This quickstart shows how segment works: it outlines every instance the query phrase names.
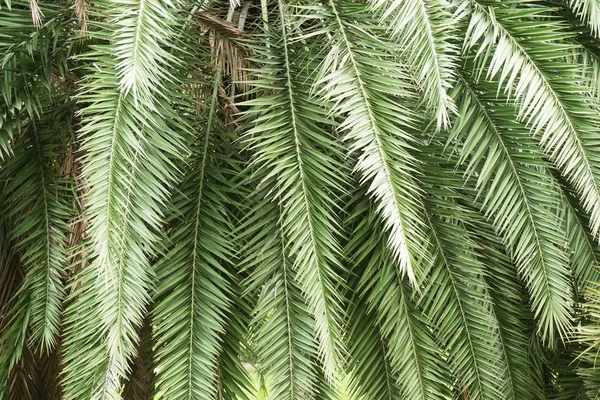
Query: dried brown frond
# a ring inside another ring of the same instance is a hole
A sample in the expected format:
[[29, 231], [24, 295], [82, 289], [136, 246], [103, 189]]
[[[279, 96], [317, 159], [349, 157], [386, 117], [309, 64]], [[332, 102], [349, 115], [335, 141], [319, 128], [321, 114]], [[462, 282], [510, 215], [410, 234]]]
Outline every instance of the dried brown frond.
[[230, 22], [224, 20], [206, 11], [198, 11], [196, 14], [199, 23], [208, 29], [220, 34], [226, 37], [242, 37], [246, 34], [241, 30], [234, 24]]
[[78, 22], [79, 23], [81, 32], [83, 33], [87, 32], [88, 22], [88, 16], [87, 12], [89, 3], [89, 0], [75, 0], [75, 10]]
[[251, 66], [251, 61], [248, 59], [254, 54], [251, 50], [235, 41], [221, 36], [217, 34], [210, 34], [209, 41], [213, 57], [213, 65], [222, 72], [224, 76], [229, 77], [230, 81], [235, 84], [239, 92], [243, 93], [249, 90], [248, 81], [250, 77], [248, 70]]
[[29, 5], [31, 12], [33, 24], [38, 28], [42, 27], [43, 18], [44, 16], [36, 0], [29, 0]]
[[8, 400], [61, 400], [60, 365], [61, 360], [59, 343], [54, 348], [52, 352], [48, 354], [41, 354], [26, 344], [23, 349], [21, 357], [14, 369], [8, 394]]
[[7, 397], [10, 400], [37, 400], [37, 395], [36, 384], [33, 379], [36, 375], [36, 370], [35, 368], [37, 360], [33, 351], [30, 350], [28, 346], [24, 346], [20, 361], [15, 366], [13, 370]]
[[219, 87], [218, 94], [222, 109], [224, 122], [228, 125], [233, 125], [233, 127], [237, 127], [237, 115], [239, 114], [239, 110], [235, 104], [233, 100], [225, 91], [223, 87]]

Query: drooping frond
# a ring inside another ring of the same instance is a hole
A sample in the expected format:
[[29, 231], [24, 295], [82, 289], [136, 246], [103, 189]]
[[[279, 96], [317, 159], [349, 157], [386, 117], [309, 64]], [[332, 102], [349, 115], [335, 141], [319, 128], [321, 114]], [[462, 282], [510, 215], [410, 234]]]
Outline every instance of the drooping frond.
[[[80, 379], [80, 371], [69, 363], [77, 364], [79, 349], [71, 346], [67, 347], [66, 397], [90, 390], [99, 398], [118, 398], [122, 379], [126, 376], [129, 359], [133, 354], [137, 341], [137, 330], [143, 320], [144, 308], [149, 299], [150, 266], [148, 258], [156, 241], [155, 233], [162, 221], [161, 208], [168, 197], [169, 189], [177, 174], [173, 160], [181, 157], [184, 152], [180, 132], [187, 130], [180, 118], [173, 113], [171, 104], [161, 99], [155, 99], [154, 103], [135, 104], [132, 94], [119, 92], [114, 61], [106, 56], [111, 50], [109, 45], [96, 50], [107, 60], [85, 83], [85, 91], [80, 98], [86, 105], [83, 111], [84, 128], [81, 133], [84, 139], [84, 148], [87, 152], [84, 161], [85, 183], [90, 186], [86, 200], [89, 222], [89, 247], [91, 263], [86, 267], [95, 272], [86, 279], [93, 279], [93, 284], [84, 286], [92, 294], [73, 298], [71, 318], [68, 322], [67, 335], [74, 335], [84, 325], [106, 343], [106, 355], [98, 349], [98, 357], [108, 358], [103, 382]], [[79, 308], [98, 307], [100, 319], [93, 317], [80, 321]], [[88, 345], [98, 347], [92, 338]], [[104, 365], [99, 359], [91, 365]]]
[[[353, 289], [358, 286], [362, 278], [362, 270], [363, 264], [351, 255], [359, 249], [352, 249], [352, 244], [348, 244], [345, 253], [350, 263], [348, 285], [348, 330], [347, 339], [350, 362], [348, 366], [348, 373], [350, 378], [349, 387], [351, 398], [362, 399], [375, 398], [385, 400], [398, 400], [402, 399], [400, 389], [397, 383], [398, 377], [392, 370], [388, 356], [387, 340], [382, 334], [377, 321], [375, 312], [369, 310], [369, 305], [364, 299], [364, 294]], [[353, 224], [361, 224], [364, 210], [360, 206], [365, 203], [359, 200], [359, 207], [355, 206], [351, 203], [348, 207], [348, 215], [345, 228], [349, 231], [353, 231]]]
[[350, 375], [352, 379], [350, 386], [350, 392], [353, 398], [364, 398], [369, 399], [374, 398], [384, 400], [398, 400], [402, 399], [400, 390], [397, 384], [397, 377], [392, 371], [387, 354], [386, 342], [378, 328], [378, 324], [372, 313], [368, 313], [368, 306], [356, 295], [350, 302], [351, 311], [348, 318], [350, 323], [348, 337], [349, 344], [348, 349], [353, 361], [350, 365]]
[[499, 86], [518, 107], [518, 118], [526, 123], [534, 136], [538, 139], [543, 149], [575, 188], [586, 211], [591, 213], [590, 226], [595, 237], [600, 230], [600, 169], [595, 151], [598, 141], [595, 133], [599, 120], [597, 113], [586, 100], [586, 88], [578, 83], [581, 79], [578, 65], [570, 63], [568, 59], [574, 46], [567, 40], [573, 35], [567, 31], [562, 21], [548, 18], [549, 10], [543, 7], [518, 7], [526, 1], [514, 0], [503, 4], [471, 1], [471, 17], [465, 38], [465, 48], [476, 47], [476, 61], [480, 67], [476, 73], [487, 72], [487, 78], [498, 78]]
[[543, 399], [543, 389], [537, 376], [545, 374], [543, 360], [530, 357], [530, 338], [534, 333], [535, 326], [533, 320], [533, 314], [528, 308], [526, 289], [518, 277], [517, 269], [506, 252], [501, 240], [493, 231], [488, 222], [475, 213], [471, 213], [467, 227], [475, 239], [478, 246], [478, 257], [483, 263], [485, 270], [484, 278], [489, 287], [489, 291], [493, 301], [493, 314], [498, 322], [500, 338], [504, 357], [509, 370], [505, 384], [507, 398], [520, 399]]
[[242, 359], [246, 353], [245, 346], [249, 320], [249, 308], [245, 298], [241, 294], [236, 286], [233, 291], [236, 301], [227, 316], [227, 324], [223, 340], [222, 348], [217, 360], [217, 400], [226, 400], [230, 399], [243, 400], [251, 400], [255, 399], [248, 369], [247, 370]]
[[29, 324], [28, 299], [27, 293], [19, 292], [19, 287], [22, 287], [23, 271], [18, 264], [18, 257], [10, 241], [10, 229], [4, 216], [0, 221], [0, 279], [0, 334], [0, 381], [0, 398], [4, 398], [13, 386], [14, 379], [18, 379], [13, 372], [22, 355], [26, 337], [26, 330]]
[[22, 126], [26, 125], [30, 119], [40, 116], [43, 108], [52, 105], [52, 92], [61, 84], [52, 78], [52, 74], [56, 72], [56, 66], [66, 64], [66, 52], [58, 51], [50, 55], [55, 47], [64, 45], [64, 31], [62, 27], [66, 12], [59, 4], [46, 2], [35, 5], [47, 17], [42, 26], [34, 27], [28, 1], [17, 0], [12, 2], [11, 6], [0, 8], [0, 20], [2, 20], [2, 32], [0, 36], [0, 74], [1, 78], [0, 93], [0, 160], [12, 154], [12, 145]]
[[[572, 292], [569, 280], [568, 259], [564, 248], [566, 240], [559, 214], [561, 207], [559, 189], [526, 127], [514, 120], [514, 108], [489, 95], [490, 91], [481, 91], [464, 72], [460, 72], [454, 93], [461, 115], [454, 127], [452, 139], [458, 139], [463, 143], [461, 151], [461, 162], [466, 163], [468, 172], [477, 176], [477, 183], [486, 215], [493, 218], [495, 228], [502, 236], [511, 253], [519, 272], [524, 279], [531, 295], [534, 313], [539, 322], [539, 333], [552, 344], [556, 336], [565, 337], [570, 325], [571, 317]], [[493, 83], [484, 88], [489, 90]], [[537, 153], [536, 158], [530, 156]]]
[[[385, 245], [386, 239], [381, 226], [366, 209], [356, 213], [355, 231], [348, 249], [351, 260], [361, 266], [360, 281], [355, 290], [362, 296], [355, 301], [364, 302], [375, 316], [375, 325], [371, 329], [380, 329], [385, 342], [386, 356], [389, 361], [392, 373], [397, 376], [396, 384], [400, 388], [403, 398], [418, 399], [451, 399], [452, 395], [450, 387], [440, 382], [449, 382], [449, 366], [444, 364], [441, 349], [435, 342], [416, 301], [416, 296], [408, 287], [408, 282], [403, 279], [393, 261], [392, 254]], [[380, 390], [393, 389], [383, 385]], [[367, 342], [357, 345], [370, 346]], [[372, 380], [367, 380], [364, 384], [368, 384]]]
[[247, 290], [257, 292], [258, 298], [253, 315], [252, 324], [257, 360], [270, 383], [269, 397], [285, 400], [296, 400], [314, 397], [316, 392], [318, 347], [313, 334], [315, 324], [301, 291], [293, 261], [288, 254], [285, 235], [280, 224], [281, 215], [277, 204], [267, 200], [258, 202], [252, 213], [244, 223], [244, 235], [249, 237], [246, 252], [248, 260], [245, 267], [249, 268], [250, 275]]
[[102, 400], [153, 399], [247, 400], [554, 399], [575, 400], [599, 397], [597, 286], [599, 280], [600, 192], [600, 44], [598, 4], [585, 0], [211, 0], [196, 2], [161, 0], [0, 0], [0, 379], [0, 398], [12, 400]]
[[575, 63], [579, 64], [580, 73], [582, 78], [580, 84], [584, 85], [589, 91], [596, 101], [595, 107], [597, 107], [597, 99], [600, 98], [600, 50], [596, 42], [596, 38], [590, 27], [576, 15], [573, 9], [568, 7], [563, 1], [557, 12], [561, 17], [566, 18], [566, 22], [572, 27], [569, 29], [575, 33], [570, 40], [577, 46], [572, 46], [573, 59]]
[[[410, 80], [399, 63], [394, 62], [392, 50], [383, 42], [356, 24], [355, 20], [369, 20], [365, 5], [342, 1], [329, 1], [321, 7], [308, 7], [304, 9], [309, 15], [325, 19], [322, 28], [314, 32], [327, 41], [326, 53], [319, 69], [318, 93], [332, 104], [332, 113], [342, 118], [340, 127], [351, 153], [356, 155], [357, 162], [354, 169], [361, 174], [361, 184], [369, 186], [368, 194], [377, 200], [377, 209], [389, 234], [389, 245], [402, 273], [414, 284], [422, 280], [427, 256], [423, 230], [421, 195], [414, 179], [419, 167], [408, 151], [415, 141], [410, 132], [415, 123], [415, 115], [399, 102], [399, 98], [415, 101], [415, 88], [410, 85]], [[372, 49], [374, 44], [378, 44], [381, 50]]]
[[584, 23], [588, 26], [595, 37], [600, 37], [600, 4], [595, 0], [569, 0], [568, 3], [569, 6], [577, 16], [581, 18]]
[[575, 328], [574, 333], [574, 340], [584, 347], [578, 357], [581, 364], [577, 371], [578, 375], [584, 380], [588, 398], [593, 399], [597, 399], [600, 395], [600, 379], [598, 373], [600, 366], [600, 330], [599, 326], [600, 316], [600, 292], [597, 286], [589, 289], [585, 295], [589, 300], [582, 311], [586, 314], [587, 322]]
[[66, 330], [63, 341], [64, 351], [63, 356], [65, 364], [63, 381], [64, 389], [63, 395], [65, 399], [79, 399], [83, 398], [100, 399], [102, 394], [100, 390], [104, 382], [108, 361], [107, 344], [97, 328], [103, 326], [102, 316], [94, 310], [97, 303], [97, 298], [94, 289], [94, 281], [96, 277], [96, 271], [90, 268], [88, 264], [76, 273], [69, 287], [69, 303], [65, 310], [65, 320]]
[[198, 127], [198, 133], [194, 140], [192, 152], [184, 179], [171, 201], [168, 235], [164, 244], [167, 249], [156, 265], [158, 289], [154, 298], [155, 306], [153, 314], [156, 379], [156, 397], [162, 399], [214, 399], [217, 395], [217, 361], [226, 324], [226, 312], [231, 303], [231, 289], [226, 276], [231, 273], [226, 266], [234, 257], [230, 234], [232, 228], [226, 214], [226, 194], [228, 190], [227, 159], [221, 155], [219, 144], [231, 139], [218, 121], [217, 96], [221, 77], [217, 71], [212, 89], [206, 117]]
[[397, 41], [402, 55], [409, 63], [423, 91], [426, 105], [434, 114], [438, 129], [449, 127], [451, 116], [456, 112], [455, 107], [449, 93], [454, 80], [454, 71], [458, 63], [458, 50], [455, 44], [457, 33], [457, 25], [450, 11], [452, 5], [445, 1], [415, 0], [368, 0], [372, 7], [380, 16], [382, 23], [390, 29], [392, 37]]
[[23, 353], [26, 347], [27, 331], [30, 319], [29, 314], [29, 306], [28, 302], [29, 298], [26, 293], [14, 292], [20, 296], [11, 306], [11, 310], [4, 315], [0, 341], [2, 352], [0, 355], [1, 368], [0, 369], [0, 395], [6, 397], [13, 389], [14, 381], [19, 379], [19, 363], [22, 359]]
[[112, 18], [110, 28], [110, 38], [113, 42], [112, 47], [113, 54], [117, 61], [116, 67], [116, 75], [119, 80], [120, 91], [125, 95], [131, 90], [135, 103], [139, 100], [142, 104], [155, 97], [165, 96], [164, 90], [173, 77], [170, 70], [181, 67], [179, 59], [175, 56], [172, 47], [180, 45], [174, 39], [180, 11], [180, 5], [167, 0], [150, 1], [146, 0], [131, 0], [115, 2], [108, 0], [106, 4], [110, 8], [109, 12]]
[[588, 228], [589, 224], [585, 214], [578, 203], [575, 194], [567, 188], [563, 187], [561, 191], [562, 199], [561, 218], [564, 222], [568, 238], [570, 262], [578, 293], [576, 293], [578, 298], [586, 293], [588, 289], [592, 288], [596, 283], [600, 282], [600, 255], [598, 247], [590, 233]]
[[[12, 179], [6, 189], [7, 197], [6, 215], [13, 221], [12, 237], [20, 253], [25, 274], [21, 291], [29, 297], [29, 315], [31, 327], [31, 340], [44, 352], [50, 351], [55, 345], [59, 331], [64, 295], [63, 282], [66, 276], [68, 223], [72, 214], [72, 184], [65, 177], [61, 177], [58, 165], [65, 149], [55, 133], [69, 131], [71, 120], [60, 113], [49, 111], [47, 117], [38, 121], [29, 123], [15, 144], [16, 155], [6, 166], [4, 173]], [[71, 112], [67, 106], [65, 112]]]
[[426, 204], [430, 230], [432, 252], [434, 259], [427, 285], [423, 290], [423, 297], [420, 304], [432, 327], [435, 336], [448, 352], [448, 361], [457, 375], [457, 388], [463, 396], [474, 399], [495, 399], [508, 397], [505, 383], [508, 379], [508, 370], [499, 332], [499, 324], [493, 313], [493, 303], [488, 286], [484, 279], [485, 271], [483, 264], [477, 257], [477, 244], [463, 225], [465, 217], [461, 217], [461, 208], [457, 201], [461, 196], [456, 192], [462, 185], [462, 179], [448, 165], [433, 163], [436, 159], [423, 155], [423, 160], [429, 162], [426, 171], [436, 170], [437, 174], [425, 174], [429, 178], [426, 182], [428, 195]]
[[315, 331], [319, 344], [319, 352], [328, 378], [333, 378], [344, 363], [344, 353], [341, 334], [342, 314], [342, 299], [338, 288], [342, 283], [339, 272], [342, 267], [339, 259], [341, 251], [336, 235], [339, 230], [339, 219], [336, 215], [336, 195], [342, 191], [345, 171], [336, 161], [339, 156], [339, 144], [332, 139], [331, 134], [333, 122], [327, 118], [323, 105], [309, 96], [311, 76], [307, 76], [306, 62], [311, 65], [311, 54], [292, 39], [286, 6], [281, 0], [277, 3], [279, 25], [265, 34], [263, 46], [255, 49], [264, 64], [260, 70], [255, 71], [256, 79], [252, 81], [257, 98], [245, 102], [243, 106], [251, 106], [246, 115], [254, 123], [245, 136], [249, 151], [253, 153], [253, 164], [264, 172], [263, 186], [273, 182], [268, 198], [279, 203], [282, 209], [282, 225], [289, 253], [294, 259], [293, 269], [297, 272], [297, 279], [306, 298], [309, 309], [315, 320]]
[[6, 330], [9, 311], [16, 299], [15, 296], [22, 278], [22, 270], [18, 265], [18, 257], [13, 246], [10, 242], [10, 229], [6, 217], [0, 218], [0, 331]]
[[[226, 324], [220, 351], [217, 358], [217, 400], [226, 400], [230, 399], [243, 400], [252, 400], [256, 398], [252, 381], [245, 362], [251, 351], [248, 343], [251, 330], [252, 306], [250, 299], [243, 292], [245, 285], [244, 277], [245, 273], [244, 262], [240, 256], [244, 242], [241, 237], [236, 236], [233, 229], [230, 238], [234, 238], [236, 253], [234, 260], [226, 265], [229, 269], [225, 275], [228, 279], [232, 301], [226, 315]], [[230, 196], [228, 206], [228, 217], [235, 226], [239, 226], [245, 217], [244, 212], [247, 206], [237, 202], [247, 200], [248, 193], [243, 186], [246, 182], [240, 178], [240, 173], [243, 169], [243, 164], [237, 164], [240, 160], [239, 154], [240, 148], [237, 143], [231, 143], [229, 151], [224, 152], [228, 157], [232, 167], [230, 179], [230, 184], [237, 189], [226, 193]], [[234, 141], [232, 135], [229, 141]]]
[[[4, 320], [0, 330], [0, 365], [0, 396], [11, 387], [11, 374], [18, 365], [23, 351], [38, 353], [45, 358], [56, 345], [60, 328], [64, 295], [64, 282], [67, 262], [66, 247], [69, 228], [67, 224], [71, 216], [71, 182], [60, 176], [59, 165], [64, 149], [61, 137], [55, 133], [68, 131], [70, 120], [63, 115], [62, 111], [71, 112], [68, 106], [63, 110], [47, 110], [48, 116], [37, 122], [30, 122], [15, 142], [16, 156], [3, 166], [2, 179], [8, 183], [3, 192], [4, 216], [9, 223], [10, 230], [5, 245], [15, 247], [3, 249], [10, 255], [19, 256], [22, 269], [17, 270], [17, 276], [21, 274], [19, 291], [11, 294], [16, 299], [6, 299], [2, 312]], [[9, 245], [9, 237], [13, 239]]]

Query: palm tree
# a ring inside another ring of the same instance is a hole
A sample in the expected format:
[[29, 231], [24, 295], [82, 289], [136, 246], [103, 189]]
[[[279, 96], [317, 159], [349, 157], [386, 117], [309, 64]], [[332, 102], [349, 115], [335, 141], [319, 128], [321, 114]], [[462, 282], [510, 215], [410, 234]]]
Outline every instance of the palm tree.
[[594, 399], [600, 396], [600, 156], [600, 4], [594, 0], [243, 0], [194, 2], [158, 0], [6, 0], [0, 10], [0, 372], [0, 398], [13, 399], [117, 400], [180, 399], [363, 400], [424, 399]]

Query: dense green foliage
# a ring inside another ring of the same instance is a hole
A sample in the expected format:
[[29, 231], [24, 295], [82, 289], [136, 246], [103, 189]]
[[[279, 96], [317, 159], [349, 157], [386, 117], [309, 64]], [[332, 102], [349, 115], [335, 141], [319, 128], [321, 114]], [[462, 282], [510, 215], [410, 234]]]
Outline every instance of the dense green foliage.
[[181, 399], [361, 400], [426, 399], [597, 399], [600, 395], [600, 4], [595, 0], [321, 0], [170, 1], [166, 0], [3, 0], [0, 19], [0, 399], [118, 400]]

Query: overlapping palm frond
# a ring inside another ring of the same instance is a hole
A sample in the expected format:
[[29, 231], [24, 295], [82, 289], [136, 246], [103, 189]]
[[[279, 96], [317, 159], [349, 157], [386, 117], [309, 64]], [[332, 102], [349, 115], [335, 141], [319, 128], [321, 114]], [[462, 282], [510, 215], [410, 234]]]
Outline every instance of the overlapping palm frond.
[[[441, 383], [449, 381], [449, 368], [442, 359], [443, 350], [435, 342], [427, 320], [418, 306], [418, 294], [409, 288], [408, 280], [404, 279], [395, 265], [391, 251], [385, 245], [386, 239], [381, 226], [368, 211], [368, 205], [360, 204], [353, 217], [356, 219], [353, 239], [349, 244], [348, 254], [352, 262], [358, 264], [359, 282], [356, 286], [355, 307], [358, 312], [363, 306], [368, 309], [361, 314], [368, 318], [368, 314], [375, 316], [362, 322], [371, 321], [368, 327], [362, 327], [360, 336], [357, 331], [352, 341], [357, 350], [364, 352], [373, 349], [364, 355], [372, 357], [379, 355], [373, 350], [383, 346], [386, 362], [377, 368], [385, 368], [385, 363], [389, 362], [390, 371], [384, 370], [380, 379], [385, 379], [384, 384], [376, 388], [381, 394], [382, 398], [406, 398], [423, 399], [432, 398], [447, 399], [451, 398], [451, 388]], [[374, 395], [374, 390], [368, 386], [375, 378], [362, 382], [358, 381], [357, 385], [370, 394]], [[366, 235], [378, 237], [378, 240], [366, 240]], [[375, 363], [370, 359], [363, 360], [367, 365]], [[390, 375], [394, 377], [394, 381], [389, 382]], [[367, 340], [376, 340], [375, 344]], [[363, 367], [357, 367], [359, 372]], [[375, 331], [369, 334], [364, 332]]]
[[[560, 219], [559, 211], [561, 207], [559, 189], [528, 131], [525, 127], [514, 120], [514, 108], [503, 104], [502, 100], [497, 100], [473, 84], [471, 77], [461, 72], [454, 92], [461, 96], [457, 101], [462, 116], [455, 124], [454, 131], [458, 140], [463, 143], [461, 161], [467, 163], [467, 171], [478, 174], [476, 186], [480, 189], [484, 212], [493, 218], [495, 227], [502, 235], [512, 254], [514, 260], [530, 291], [535, 315], [540, 319], [540, 334], [552, 344], [556, 331], [563, 338], [569, 329], [572, 299], [566, 253], [564, 249], [566, 239]], [[538, 151], [536, 159], [530, 156]]]
[[45, 352], [51, 350], [57, 341], [64, 295], [63, 282], [66, 276], [68, 223], [72, 215], [72, 184], [65, 177], [61, 177], [58, 164], [64, 150], [63, 144], [57, 143], [54, 134], [64, 129], [69, 130], [71, 121], [54, 112], [48, 118], [29, 124], [16, 142], [17, 155], [6, 166], [5, 172], [12, 177], [11, 183], [6, 189], [9, 196], [5, 201], [13, 207], [7, 207], [7, 217], [14, 221], [16, 227], [12, 234], [26, 271], [21, 291], [29, 296], [29, 314], [32, 332], [32, 340]]
[[579, 205], [576, 200], [576, 195], [568, 188], [562, 188], [562, 213], [561, 218], [564, 222], [568, 238], [569, 254], [573, 277], [575, 280], [575, 287], [579, 291], [576, 293], [578, 300], [582, 296], [600, 280], [600, 256], [597, 245], [587, 228], [589, 225], [585, 214]]
[[447, 349], [450, 363], [455, 371], [458, 380], [456, 389], [464, 396], [475, 399], [492, 398], [510, 398], [510, 388], [506, 384], [509, 380], [509, 369], [505, 352], [501, 339], [499, 323], [493, 312], [493, 303], [483, 264], [477, 256], [477, 244], [464, 225], [468, 217], [456, 218], [456, 214], [464, 212], [458, 202], [461, 196], [457, 190], [462, 186], [460, 177], [439, 159], [429, 157], [428, 168], [434, 168], [440, 172], [434, 176], [429, 174], [427, 204], [432, 251], [435, 257], [430, 279], [425, 289], [422, 304], [424, 314], [428, 316], [434, 329], [435, 336]]
[[353, 398], [375, 398], [387, 400], [394, 400], [401, 399], [401, 393], [396, 382], [398, 378], [392, 371], [387, 355], [387, 349], [385, 339], [377, 328], [377, 323], [372, 314], [368, 312], [367, 307], [358, 296], [352, 300], [349, 316], [349, 340], [352, 344], [349, 348], [349, 353], [356, 362], [351, 364], [349, 373], [352, 378], [350, 389]]
[[[594, 149], [597, 143], [594, 132], [598, 123], [597, 112], [587, 100], [585, 86], [579, 85], [580, 79], [578, 65], [568, 62], [573, 45], [568, 40], [574, 35], [568, 32], [563, 21], [549, 18], [549, 10], [542, 7], [525, 7], [526, 2], [516, 1], [506, 2], [501, 6], [480, 2], [471, 2], [472, 12], [465, 40], [465, 48], [476, 46], [476, 59], [480, 66], [477, 70], [478, 75], [487, 72], [486, 78], [498, 78], [499, 86], [519, 107], [518, 118], [529, 126], [532, 133], [539, 141], [542, 148], [576, 189], [586, 211], [591, 214], [590, 223], [592, 233], [596, 236], [600, 228], [600, 185], [600, 173]], [[526, 29], [527, 39], [522, 38]]]
[[598, 318], [600, 317], [598, 301], [600, 297], [597, 286], [589, 289], [586, 295], [590, 300], [584, 308], [587, 319], [585, 323], [575, 329], [575, 341], [584, 347], [578, 357], [579, 367], [577, 371], [578, 375], [583, 379], [588, 398], [594, 399], [600, 395], [600, 381], [598, 376], [600, 345], [600, 330], [598, 326]]
[[[293, 400], [312, 397], [317, 392], [318, 368], [318, 347], [313, 335], [315, 322], [309, 310], [301, 291], [293, 261], [289, 255], [289, 248], [286, 244], [286, 238], [280, 224], [281, 214], [277, 203], [267, 200], [257, 202], [257, 206], [244, 223], [249, 228], [244, 230], [246, 235], [252, 235], [245, 252], [249, 258], [246, 263], [246, 268], [251, 268], [247, 288], [248, 292], [256, 292], [257, 300], [253, 314], [252, 328], [258, 364], [270, 378], [270, 397]], [[282, 337], [287, 339], [279, 346], [272, 346]]]
[[[149, 301], [150, 269], [149, 256], [156, 251], [151, 248], [157, 243], [155, 232], [162, 225], [162, 208], [168, 199], [170, 187], [177, 178], [177, 170], [174, 161], [183, 157], [185, 149], [182, 139], [187, 129], [184, 120], [173, 112], [173, 105], [178, 103], [176, 80], [166, 72], [167, 68], [157, 60], [163, 61], [165, 57], [160, 48], [176, 41], [171, 32], [166, 31], [157, 42], [152, 35], [157, 19], [169, 24], [166, 14], [174, 18], [179, 14], [171, 3], [131, 4], [104, 2], [96, 5], [98, 14], [107, 13], [114, 21], [94, 23], [96, 39], [111, 43], [98, 45], [86, 56], [101, 60], [95, 71], [86, 78], [81, 95], [83, 128], [80, 133], [83, 138], [85, 184], [90, 187], [86, 200], [86, 216], [90, 222], [88, 230], [91, 262], [88, 267], [96, 272], [85, 277], [93, 282], [83, 286], [94, 295], [73, 297], [71, 316], [67, 321], [67, 336], [71, 340], [81, 326], [93, 332], [106, 348], [98, 354], [99, 359], [92, 363], [103, 369], [100, 380], [82, 380], [76, 364], [82, 350], [68, 347], [65, 354], [67, 362], [65, 396], [76, 398], [81, 392], [100, 398], [117, 398], [138, 340], [138, 328], [142, 323], [146, 305]], [[138, 15], [131, 33], [131, 20], [125, 28], [113, 30], [111, 24], [130, 17], [131, 12]], [[78, 312], [96, 307], [102, 311], [99, 318], [82, 319]], [[152, 83], [144, 79], [144, 72], [139, 69], [149, 65], [153, 68]], [[135, 60], [119, 60], [120, 51], [130, 54]], [[96, 346], [96, 342], [90, 339], [89, 346]]]
[[60, 329], [64, 295], [64, 281], [66, 277], [68, 222], [72, 215], [72, 182], [60, 175], [59, 164], [64, 151], [64, 144], [57, 141], [62, 139], [54, 133], [70, 130], [70, 118], [65, 118], [64, 113], [71, 109], [67, 106], [57, 111], [47, 110], [49, 115], [45, 118], [27, 125], [14, 145], [17, 154], [5, 165], [3, 179], [9, 182], [5, 188], [5, 216], [10, 231], [10, 243], [22, 266], [20, 284], [13, 307], [3, 311], [5, 320], [13, 322], [2, 330], [0, 341], [4, 350], [0, 356], [0, 360], [5, 368], [0, 377], [0, 387], [7, 387], [13, 367], [18, 365], [23, 352], [39, 353], [44, 358], [55, 349]]
[[530, 340], [535, 334], [535, 328], [532, 322], [534, 317], [529, 307], [526, 289], [523, 283], [518, 277], [517, 269], [507, 253], [499, 238], [493, 231], [492, 226], [484, 220], [482, 216], [472, 212], [469, 217], [470, 221], [467, 228], [477, 242], [479, 257], [485, 268], [485, 280], [489, 287], [490, 294], [493, 300], [493, 314], [498, 322], [500, 338], [503, 350], [503, 355], [508, 368], [508, 375], [505, 383], [507, 398], [519, 399], [523, 398], [540, 399], [544, 397], [542, 385], [539, 378], [544, 372], [543, 360], [532, 356]]
[[235, 253], [230, 235], [232, 228], [226, 212], [229, 173], [226, 158], [218, 155], [219, 144], [231, 139], [225, 134], [217, 116], [218, 92], [220, 81], [220, 72], [216, 73], [206, 116], [205, 124], [198, 126], [189, 162], [190, 166], [171, 202], [169, 217], [170, 228], [164, 243], [165, 252], [156, 265], [158, 283], [153, 320], [157, 375], [156, 386], [157, 397], [166, 399], [191, 398], [211, 399], [217, 395], [217, 364], [227, 320], [227, 310], [231, 306], [233, 293], [227, 282], [231, 273], [226, 264], [234, 262]]
[[[354, 19], [369, 20], [366, 6], [350, 2], [330, 2], [321, 7], [300, 8], [311, 16], [325, 19], [321, 28], [309, 34], [318, 36], [328, 41], [325, 54], [318, 71], [318, 94], [332, 104], [331, 112], [343, 119], [339, 127], [351, 153], [357, 153], [355, 169], [361, 174], [361, 183], [369, 187], [368, 194], [377, 199], [377, 209], [389, 233], [389, 246], [402, 271], [414, 285], [423, 278], [427, 255], [423, 232], [421, 195], [414, 179], [420, 168], [409, 151], [415, 140], [410, 131], [415, 125], [415, 115], [398, 100], [415, 98], [415, 89], [402, 65], [395, 61], [393, 47], [367, 31], [353, 24]], [[372, 49], [374, 44], [380, 47], [376, 50]]]
[[456, 19], [452, 14], [452, 6], [450, 2], [445, 1], [413, 0], [408, 1], [392, 0], [369, 0], [372, 9], [378, 13], [381, 19], [399, 45], [402, 56], [406, 59], [423, 91], [425, 104], [434, 112], [437, 129], [447, 128], [455, 111], [455, 106], [449, 94], [454, 80], [454, 72], [458, 64], [458, 50], [456, 42], [458, 36]]
[[263, 47], [255, 48], [256, 53], [262, 57], [263, 67], [256, 71], [256, 78], [252, 83], [258, 97], [242, 104], [250, 107], [246, 115], [254, 123], [245, 135], [249, 151], [254, 152], [252, 163], [263, 172], [262, 185], [272, 184], [268, 198], [280, 204], [282, 211], [281, 223], [289, 253], [293, 258], [298, 281], [306, 297], [308, 307], [315, 320], [315, 329], [319, 344], [319, 354], [328, 378], [333, 379], [344, 363], [345, 353], [342, 342], [342, 300], [339, 288], [343, 283], [341, 277], [341, 250], [336, 233], [340, 231], [340, 223], [336, 211], [339, 207], [334, 200], [343, 190], [345, 171], [337, 166], [336, 157], [339, 161], [339, 143], [334, 140], [332, 133], [334, 124], [327, 116], [321, 103], [310, 97], [310, 75], [302, 63], [314, 64], [315, 60], [311, 60], [291, 35], [291, 23], [288, 19], [289, 11], [283, 1], [279, 1], [276, 8], [280, 23], [278, 31], [270, 30], [265, 35]]
[[42, 26], [32, 25], [32, 18], [27, 1], [13, 1], [10, 7], [3, 7], [0, 11], [0, 17], [3, 21], [0, 39], [0, 64], [2, 80], [0, 87], [0, 158], [4, 158], [12, 153], [12, 146], [20, 128], [32, 118], [40, 117], [43, 108], [53, 104], [52, 94], [53, 90], [52, 68], [66, 63], [67, 52], [57, 44], [64, 45], [64, 37], [61, 30], [64, 23], [68, 21], [67, 12], [57, 4], [45, 3], [37, 7], [47, 16]]
[[600, 49], [598, 4], [585, 0], [372, 0], [150, 1], [5, 1], [0, 11], [0, 379], [0, 398], [25, 400], [39, 398], [112, 400], [187, 399], [225, 400], [582, 399], [598, 397], [598, 309], [600, 206]]
[[600, 5], [596, 1], [590, 0], [568, 0], [568, 5], [577, 16], [581, 18], [584, 23], [588, 26], [595, 37], [600, 37]]

